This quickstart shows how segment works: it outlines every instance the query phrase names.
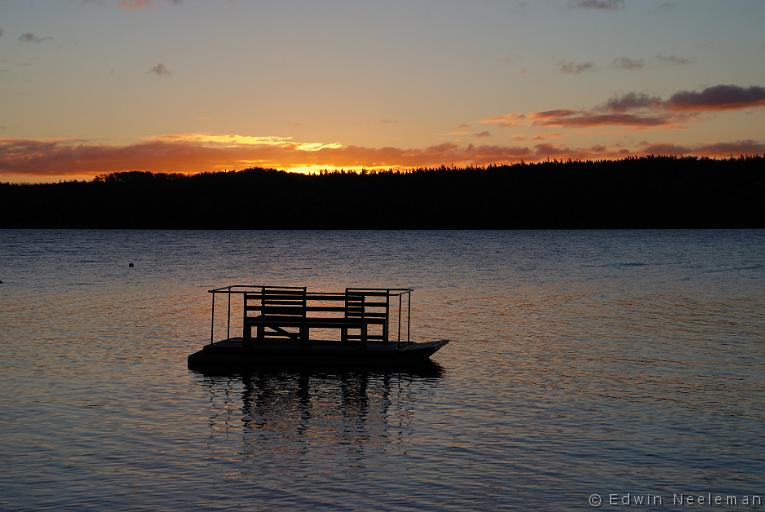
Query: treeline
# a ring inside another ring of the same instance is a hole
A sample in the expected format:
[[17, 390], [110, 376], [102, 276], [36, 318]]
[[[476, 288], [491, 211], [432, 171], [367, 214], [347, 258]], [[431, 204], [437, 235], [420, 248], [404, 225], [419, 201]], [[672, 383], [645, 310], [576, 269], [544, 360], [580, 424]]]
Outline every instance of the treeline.
[[454, 168], [418, 169], [405, 172], [331, 173], [307, 175], [262, 169], [189, 175], [124, 172], [100, 177], [88, 182], [64, 182], [56, 184], [0, 184], [0, 228], [525, 228], [686, 228], [765, 227], [765, 157], [743, 157], [724, 160], [684, 157], [643, 157], [612, 161], [579, 161], [489, 166], [484, 168]]

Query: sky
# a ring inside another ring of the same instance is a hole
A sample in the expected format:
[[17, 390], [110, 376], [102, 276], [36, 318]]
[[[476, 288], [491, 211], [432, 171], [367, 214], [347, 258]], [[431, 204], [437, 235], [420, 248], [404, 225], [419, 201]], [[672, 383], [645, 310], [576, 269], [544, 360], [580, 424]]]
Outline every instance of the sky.
[[267, 167], [305, 172], [323, 169], [377, 169], [526, 162], [554, 159], [599, 159], [651, 154], [722, 156], [765, 153], [765, 3], [761, 0], [379, 0], [0, 0], [0, 182], [37, 182], [82, 179], [117, 171], [195, 172]]

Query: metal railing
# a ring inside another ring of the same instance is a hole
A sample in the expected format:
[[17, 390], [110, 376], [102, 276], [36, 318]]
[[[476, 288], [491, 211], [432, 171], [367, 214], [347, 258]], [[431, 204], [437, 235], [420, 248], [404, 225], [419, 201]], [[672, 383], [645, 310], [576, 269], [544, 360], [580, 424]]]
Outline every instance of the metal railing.
[[[312, 312], [320, 314], [343, 313], [343, 317], [363, 318], [374, 316], [383, 327], [382, 335], [375, 335], [370, 338], [380, 339], [383, 343], [396, 342], [399, 349], [402, 343], [410, 343], [411, 327], [411, 295], [414, 288], [346, 288], [344, 292], [309, 291], [306, 287], [262, 285], [242, 285], [238, 284], [207, 290], [211, 295], [210, 343], [215, 343], [216, 296], [225, 295], [226, 305], [226, 339], [231, 339], [231, 324], [232, 296], [241, 296], [242, 310], [242, 338], [246, 338], [248, 310], [257, 309], [264, 313], [269, 306], [263, 302], [268, 293], [278, 293], [282, 290], [291, 296], [297, 292], [303, 300], [304, 315]], [[248, 307], [248, 300], [261, 299], [260, 307]], [[392, 319], [394, 322], [395, 341], [390, 339]], [[402, 338], [404, 325], [405, 323], [405, 339]], [[374, 298], [372, 302], [367, 302], [366, 298]], [[390, 315], [391, 311], [397, 311], [396, 315]], [[342, 300], [343, 306], [336, 305]], [[349, 298], [353, 303], [349, 307]], [[365, 336], [361, 341], [367, 341]]]

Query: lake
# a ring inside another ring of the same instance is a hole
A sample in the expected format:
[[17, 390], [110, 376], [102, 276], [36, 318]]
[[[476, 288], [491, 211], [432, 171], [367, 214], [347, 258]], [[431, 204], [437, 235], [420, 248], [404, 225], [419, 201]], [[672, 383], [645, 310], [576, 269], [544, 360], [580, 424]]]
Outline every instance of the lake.
[[[0, 510], [396, 510], [590, 509], [590, 495], [600, 494], [607, 509], [609, 494], [663, 496], [666, 502], [651, 509], [673, 509], [672, 495], [682, 493], [752, 496], [765, 493], [765, 231], [56, 231], [0, 230], [0, 391]], [[307, 285], [311, 289], [343, 290], [346, 286], [413, 287], [412, 339], [448, 338], [452, 342], [433, 357], [438, 367], [426, 372], [301, 371], [207, 376], [187, 369], [186, 357], [209, 341], [209, 288], [237, 284]]]

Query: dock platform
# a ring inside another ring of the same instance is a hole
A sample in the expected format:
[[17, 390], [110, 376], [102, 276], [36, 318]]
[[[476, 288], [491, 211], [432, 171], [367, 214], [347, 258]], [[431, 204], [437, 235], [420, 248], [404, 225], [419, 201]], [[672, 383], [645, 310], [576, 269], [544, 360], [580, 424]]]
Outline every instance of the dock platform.
[[[343, 292], [309, 292], [306, 287], [233, 285], [208, 291], [212, 294], [210, 343], [187, 359], [191, 369], [230, 368], [253, 368], [295, 366], [357, 366], [386, 367], [418, 365], [429, 361], [429, 357], [449, 342], [445, 339], [423, 342], [411, 342], [411, 296], [413, 289], [346, 288]], [[216, 314], [216, 296], [225, 298], [226, 314], [226, 337], [215, 342]], [[235, 310], [238, 302], [241, 306], [241, 325], [232, 326], [232, 298]], [[241, 337], [230, 336], [232, 328], [241, 328]], [[334, 338], [326, 337], [333, 332], [340, 334]]]

